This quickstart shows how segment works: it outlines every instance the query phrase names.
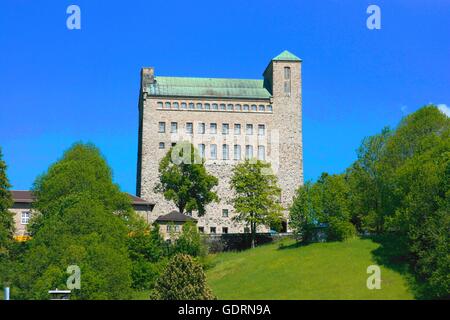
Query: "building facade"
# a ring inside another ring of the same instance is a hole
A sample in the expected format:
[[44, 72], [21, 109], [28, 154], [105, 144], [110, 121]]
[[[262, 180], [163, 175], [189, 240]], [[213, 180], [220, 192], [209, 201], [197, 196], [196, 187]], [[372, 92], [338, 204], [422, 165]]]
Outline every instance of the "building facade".
[[[174, 210], [175, 206], [154, 190], [158, 180], [158, 164], [171, 147], [180, 141], [189, 141], [197, 148], [206, 161], [205, 168], [220, 180], [216, 190], [221, 202], [209, 204], [204, 217], [198, 217], [194, 211], [192, 215], [197, 219], [199, 230], [206, 233], [241, 233], [247, 231], [243, 224], [235, 222], [232, 218], [236, 214], [229, 202], [232, 196], [232, 191], [229, 185], [233, 166], [244, 159], [260, 159], [270, 162], [282, 189], [281, 202], [286, 209], [290, 206], [296, 189], [303, 184], [301, 60], [290, 52], [285, 51], [270, 61], [263, 74], [263, 78], [259, 80], [210, 78], [165, 77], [155, 75], [153, 68], [143, 68], [141, 72], [141, 84], [139, 100], [139, 130], [137, 176], [137, 196], [156, 204], [150, 218], [153, 222], [160, 216]], [[263, 232], [268, 230], [264, 227], [257, 231]]]

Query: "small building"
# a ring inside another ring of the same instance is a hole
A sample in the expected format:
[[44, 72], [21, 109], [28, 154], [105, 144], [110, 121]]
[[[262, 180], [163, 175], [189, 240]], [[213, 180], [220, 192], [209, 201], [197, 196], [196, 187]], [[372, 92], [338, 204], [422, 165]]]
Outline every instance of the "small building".
[[197, 224], [197, 220], [190, 216], [186, 215], [174, 210], [168, 214], [159, 216], [155, 221], [160, 227], [160, 233], [165, 240], [171, 240], [174, 236], [176, 239], [181, 232], [184, 224], [188, 222], [193, 222], [191, 223]]
[[[14, 238], [18, 241], [27, 241], [30, 237], [27, 227], [33, 214], [32, 204], [36, 200], [31, 190], [12, 190], [11, 192], [13, 200], [13, 206], [9, 210], [14, 214], [15, 232]], [[126, 194], [130, 197], [134, 211], [144, 219], [147, 223], [151, 224], [156, 218], [151, 216], [155, 204], [130, 194]]]

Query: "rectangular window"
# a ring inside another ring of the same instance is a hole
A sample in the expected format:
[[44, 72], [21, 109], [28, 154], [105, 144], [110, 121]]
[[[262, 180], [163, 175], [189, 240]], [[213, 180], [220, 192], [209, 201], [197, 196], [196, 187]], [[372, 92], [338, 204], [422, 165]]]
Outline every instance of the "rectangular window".
[[21, 213], [21, 224], [24, 225], [28, 224], [29, 222], [30, 216], [31, 218], [31, 213], [29, 211], [25, 211]]
[[259, 124], [258, 127], [258, 135], [265, 135], [265, 125], [263, 124]]
[[216, 158], [217, 160], [217, 145], [215, 144], [211, 144], [210, 147], [210, 153], [211, 159], [215, 160]]
[[171, 122], [171, 133], [177, 133], [178, 125], [177, 127], [177, 122]]
[[211, 234], [215, 234], [216, 232], [216, 227], [210, 227], [210, 232]]
[[222, 227], [222, 233], [227, 234], [228, 234], [228, 227]]
[[210, 134], [216, 134], [217, 132], [217, 124], [215, 123], [211, 123], [210, 126]]
[[253, 157], [253, 146], [251, 145], [246, 145], [246, 159], [252, 159]]
[[246, 134], [249, 135], [253, 135], [253, 125], [251, 124], [247, 124], [246, 127]]
[[290, 86], [290, 81], [285, 81], [284, 84], [284, 93], [289, 96], [290, 94], [291, 89]]
[[234, 160], [241, 160], [241, 146], [239, 145], [234, 145]]
[[234, 134], [236, 135], [240, 135], [241, 133], [241, 124], [234, 124]]
[[159, 128], [158, 132], [161, 133], [165, 133], [165, 122], [159, 122]]
[[284, 78], [285, 80], [289, 80], [291, 77], [290, 67], [284, 67]]
[[226, 144], [225, 144], [222, 146], [223, 160], [228, 160], [229, 158], [229, 146]]
[[198, 231], [201, 233], [204, 233], [204, 227], [200, 226], [202, 227], [198, 227]]
[[229, 210], [227, 209], [222, 209], [222, 217], [228, 217], [229, 215]]
[[261, 145], [259, 146], [258, 147], [258, 160], [265, 160], [265, 146]]
[[200, 144], [198, 145], [199, 153], [199, 154], [201, 158], [205, 158], [205, 144]]
[[223, 123], [222, 126], [222, 134], [225, 135], [229, 134], [229, 124], [227, 123]]
[[165, 147], [165, 143], [163, 142], [159, 142], [159, 149], [164, 149]]
[[187, 122], [186, 125], [186, 133], [188, 134], [192, 134], [193, 132], [193, 123], [191, 122]]
[[205, 123], [199, 123], [198, 126], [198, 133], [201, 134], [205, 134], [205, 127], [206, 127]]

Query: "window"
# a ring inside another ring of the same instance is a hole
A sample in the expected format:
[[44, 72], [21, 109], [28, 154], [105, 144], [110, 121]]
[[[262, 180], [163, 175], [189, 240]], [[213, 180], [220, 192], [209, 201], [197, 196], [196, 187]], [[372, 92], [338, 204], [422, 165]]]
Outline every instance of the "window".
[[193, 132], [193, 123], [191, 122], [187, 122], [186, 125], [186, 133], [188, 134], [192, 134]]
[[229, 210], [227, 209], [222, 209], [222, 217], [228, 217], [229, 215]]
[[187, 104], [184, 102], [182, 102], [181, 105], [181, 109], [187, 109]]
[[205, 134], [205, 127], [206, 127], [205, 123], [199, 123], [198, 126], [198, 133], [201, 134]]
[[209, 103], [205, 103], [205, 110], [210, 110], [210, 104]]
[[222, 134], [225, 135], [229, 134], [229, 124], [227, 123], [223, 123], [222, 126]]
[[243, 109], [244, 111], [248, 111], [249, 109], [249, 105], [245, 104], [244, 103]]
[[290, 80], [291, 76], [290, 67], [284, 67], [284, 79], [286, 80]]
[[241, 109], [241, 104], [236, 104], [235, 107], [235, 111], [240, 111]]
[[265, 146], [261, 145], [259, 146], [258, 147], [258, 160], [265, 160]]
[[189, 103], [189, 109], [191, 109], [191, 110], [195, 109], [195, 107], [194, 103], [190, 102], [192, 103]]
[[227, 144], [223, 144], [222, 147], [223, 160], [228, 160], [229, 158], [229, 146]]
[[222, 233], [227, 234], [228, 234], [228, 227], [222, 227]]
[[29, 223], [29, 220], [31, 216], [31, 213], [29, 211], [25, 211], [21, 213], [21, 224], [25, 225]]
[[203, 158], [205, 157], [205, 144], [199, 144], [198, 146], [200, 157]]
[[257, 111], [257, 105], [251, 105], [252, 112], [253, 111]]
[[172, 108], [171, 107], [171, 102], [166, 102], [165, 104], [165, 108], [168, 109]]
[[178, 125], [177, 127], [177, 122], [171, 122], [171, 133], [177, 133]]
[[234, 145], [234, 160], [241, 160], [241, 146], [239, 145]]
[[210, 153], [211, 159], [217, 159], [217, 145], [215, 144], [211, 144], [210, 147]]
[[252, 135], [253, 133], [253, 125], [251, 124], [247, 124], [246, 127], [246, 134], [248, 135]]
[[226, 105], [224, 104], [220, 104], [220, 110], [226, 110]]
[[265, 135], [265, 125], [263, 124], [259, 124], [258, 127], [258, 135]]
[[268, 112], [272, 112], [273, 110], [272, 106], [271, 105], [267, 105], [267, 110]]
[[246, 145], [246, 159], [250, 159], [253, 158], [253, 146], [251, 145]]
[[163, 107], [163, 102], [158, 102], [157, 104], [157, 108], [160, 109], [164, 108]]
[[161, 133], [165, 133], [165, 122], [159, 122], [159, 131], [157, 132]]
[[179, 103], [178, 102], [174, 102], [173, 105], [173, 106], [175, 109], [179, 109]]
[[290, 67], [284, 67], [284, 80], [285, 78], [284, 85], [284, 92], [286, 96], [290, 96], [291, 89], [291, 85], [290, 81], [291, 77], [291, 72]]
[[164, 149], [165, 147], [165, 143], [163, 142], [159, 142], [159, 149]]
[[213, 103], [212, 105], [212, 109], [214, 110], [218, 110], [218, 104], [217, 103]]
[[197, 110], [202, 110], [203, 108], [203, 107], [202, 103], [197, 103], [196, 107], [197, 105]]
[[217, 124], [215, 123], [211, 123], [210, 126], [210, 134], [216, 134], [217, 132]]
[[260, 112], [264, 112], [265, 110], [265, 106], [263, 105], [259, 105], [259, 110]]
[[198, 231], [201, 233], [204, 233], [204, 227], [200, 226], [202, 227], [198, 227]]
[[175, 147], [177, 143], [176, 142], [172, 142], [171, 145], [173, 147]]
[[234, 124], [234, 134], [236, 135], [240, 135], [241, 133], [241, 124]]
[[210, 232], [211, 234], [215, 234], [216, 232], [216, 227], [210, 227]]
[[230, 111], [234, 110], [233, 109], [233, 104], [228, 104], [227, 106], [227, 110]]

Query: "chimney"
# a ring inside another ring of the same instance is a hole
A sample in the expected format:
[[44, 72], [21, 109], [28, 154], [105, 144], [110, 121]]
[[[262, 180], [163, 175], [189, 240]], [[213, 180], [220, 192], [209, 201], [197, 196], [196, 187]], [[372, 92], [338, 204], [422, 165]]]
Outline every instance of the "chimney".
[[141, 69], [141, 90], [145, 90], [147, 87], [155, 82], [154, 77], [154, 68], [152, 67], [146, 67]]

